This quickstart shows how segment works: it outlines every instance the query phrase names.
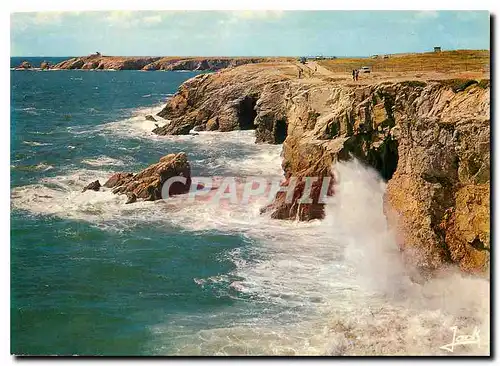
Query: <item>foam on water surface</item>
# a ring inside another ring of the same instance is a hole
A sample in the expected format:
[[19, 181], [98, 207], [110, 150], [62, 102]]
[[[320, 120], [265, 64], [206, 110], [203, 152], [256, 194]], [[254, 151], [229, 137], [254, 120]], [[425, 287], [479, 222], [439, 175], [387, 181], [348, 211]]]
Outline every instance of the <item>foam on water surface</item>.
[[[153, 339], [148, 345], [148, 353], [160, 354], [209, 355], [302, 355], [451, 354], [439, 348], [451, 341], [453, 332], [449, 328], [456, 325], [462, 334], [471, 334], [476, 325], [480, 331], [481, 346], [456, 346], [455, 354], [489, 354], [489, 282], [450, 270], [423, 284], [413, 283], [411, 270], [403, 263], [395, 241], [395, 235], [387, 226], [382, 206], [385, 184], [375, 171], [355, 161], [338, 163], [335, 167], [337, 181], [336, 194], [328, 199], [325, 220], [304, 223], [274, 220], [258, 211], [264, 204], [264, 198], [255, 200], [248, 204], [214, 204], [198, 201], [188, 203], [182, 195], [165, 201], [143, 202], [125, 205], [126, 197], [111, 194], [110, 190], [81, 192], [84, 186], [95, 179], [106, 180], [118, 167], [121, 171], [127, 162], [106, 156], [82, 160], [85, 165], [100, 170], [74, 169], [56, 177], [45, 178], [36, 184], [12, 188], [12, 207], [33, 213], [87, 221], [106, 229], [115, 230], [135, 224], [156, 222], [196, 234], [214, 231], [240, 235], [252, 241], [252, 245], [227, 251], [224, 255], [235, 264], [235, 269], [228, 274], [192, 279], [200, 288], [214, 286], [225, 295], [235, 299], [235, 306], [213, 313], [210, 319], [189, 315], [177, 320], [177, 324], [159, 322], [149, 329]], [[195, 136], [153, 136], [144, 120], [144, 114], [154, 114], [148, 110], [128, 119], [98, 126], [91, 133], [115, 133], [149, 139], [158, 145], [171, 143], [182, 144], [197, 153], [191, 167], [203, 166], [207, 171], [218, 169], [228, 175], [249, 176], [281, 177], [281, 146], [255, 145], [254, 131], [237, 131], [226, 133], [202, 132]], [[237, 146], [243, 152], [237, 158], [227, 153]]]

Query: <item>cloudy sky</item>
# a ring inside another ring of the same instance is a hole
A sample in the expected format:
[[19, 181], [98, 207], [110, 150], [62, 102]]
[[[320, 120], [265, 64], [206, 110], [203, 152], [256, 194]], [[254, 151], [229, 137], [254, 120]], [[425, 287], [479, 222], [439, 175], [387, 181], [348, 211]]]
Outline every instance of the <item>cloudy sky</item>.
[[134, 11], [116, 11], [112, 12], [61, 12], [17, 13], [11, 14], [11, 56], [70, 56], [85, 55], [98, 51], [106, 55], [189, 55], [212, 56], [222, 55], [235, 56], [287, 56], [308, 55], [365, 56], [373, 54], [428, 51], [438, 45], [445, 49], [490, 49], [489, 12], [455, 11], [437, 12], [345, 11]]

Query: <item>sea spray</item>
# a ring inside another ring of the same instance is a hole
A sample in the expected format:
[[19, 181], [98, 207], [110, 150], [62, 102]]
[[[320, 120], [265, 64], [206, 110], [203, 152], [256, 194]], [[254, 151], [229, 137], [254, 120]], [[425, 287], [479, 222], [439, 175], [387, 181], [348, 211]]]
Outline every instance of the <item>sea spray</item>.
[[[95, 222], [101, 227], [118, 228], [120, 223], [159, 221], [195, 232], [210, 230], [231, 233], [242, 233], [253, 241], [252, 247], [245, 252], [236, 250], [228, 254], [237, 268], [221, 278], [200, 278], [192, 281], [201, 285], [217, 284], [222, 296], [231, 296], [236, 302], [232, 309], [223, 314], [212, 314], [221, 323], [202, 326], [204, 330], [158, 326], [154, 328], [154, 340], [151, 344], [153, 353], [171, 353], [161, 348], [162, 339], [179, 333], [173, 342], [178, 354], [366, 355], [387, 354], [407, 355], [452, 354], [440, 347], [449, 343], [453, 334], [449, 327], [456, 326], [461, 334], [470, 334], [478, 327], [482, 345], [457, 345], [453, 354], [489, 354], [489, 281], [466, 276], [453, 269], [447, 269], [434, 278], [421, 284], [412, 281], [410, 270], [403, 261], [392, 230], [388, 226], [383, 210], [385, 183], [374, 170], [354, 160], [338, 163], [333, 167], [336, 181], [335, 195], [327, 199], [325, 220], [304, 223], [274, 220], [258, 212], [264, 201], [251, 200], [246, 204], [211, 205], [205, 202], [189, 202], [178, 196], [161, 203], [144, 202], [132, 207], [110, 192], [81, 192], [81, 186], [91, 177], [106, 177], [105, 172], [83, 170], [64, 176], [45, 179], [41, 184], [13, 189], [13, 206], [36, 212]], [[181, 324], [192, 321], [188, 318], [177, 320]], [[261, 306], [275, 309], [262, 313]]]
[[341, 237], [345, 245], [345, 263], [360, 291], [359, 303], [353, 302], [347, 306], [352, 309], [349, 316], [342, 318], [333, 313], [331, 327], [335, 334], [328, 353], [335, 354], [369, 355], [386, 354], [413, 355], [450, 354], [441, 347], [451, 341], [452, 334], [451, 327], [456, 326], [464, 334], [471, 334], [477, 326], [482, 341], [477, 344], [456, 345], [454, 354], [489, 354], [489, 281], [460, 273], [457, 268], [448, 268], [435, 274], [434, 278], [419, 284], [412, 281], [411, 274], [414, 270], [403, 260], [395, 239], [395, 232], [389, 228], [383, 212], [385, 183], [374, 170], [355, 160], [337, 163], [334, 168], [338, 182], [335, 195], [329, 199], [325, 224], [330, 225], [333, 235]]
[[[449, 343], [453, 334], [449, 327], [457, 326], [460, 334], [471, 334], [477, 325], [481, 339], [481, 348], [474, 345], [457, 345], [453, 354], [489, 354], [489, 281], [469, 277], [451, 269], [422, 284], [412, 282], [411, 269], [403, 262], [392, 231], [387, 225], [383, 210], [385, 183], [374, 170], [354, 160], [335, 164], [335, 195], [327, 199], [326, 216], [323, 221], [300, 222], [273, 220], [259, 212], [266, 200], [252, 199], [246, 204], [211, 205], [204, 202], [188, 202], [182, 197], [175, 197], [164, 202], [139, 202], [133, 205], [125, 205], [125, 197], [114, 195], [109, 191], [81, 193], [82, 187], [91, 180], [99, 178], [104, 180], [113, 172], [105, 170], [70, 169], [61, 175], [44, 179], [37, 184], [15, 187], [12, 191], [12, 206], [29, 212], [91, 222], [106, 230], [124, 228], [136, 224], [157, 222], [159, 226], [175, 227], [197, 235], [213, 231], [244, 236], [253, 242], [250, 247], [231, 251], [225, 254], [236, 266], [229, 274], [192, 279], [197, 286], [217, 286], [217, 296], [231, 298], [235, 305], [193, 322], [194, 315], [177, 316], [176, 325], [159, 323], [150, 329], [152, 339], [147, 353], [176, 354], [355, 355], [397, 354], [402, 355], [452, 354], [440, 347]], [[253, 131], [238, 131], [221, 134], [207, 132], [194, 136], [157, 137], [150, 134], [147, 128], [137, 130], [143, 119], [139, 116], [88, 130], [89, 134], [104, 134], [121, 138], [135, 130], [135, 137], [147, 138], [167, 151], [173, 143], [197, 153], [192, 162], [193, 168], [226, 175], [281, 177], [280, 146], [255, 145]], [[85, 159], [85, 165], [123, 165], [107, 155]], [[228, 156], [236, 147], [242, 152], [236, 156]], [[166, 339], [175, 344], [165, 349]]]
[[[238, 289], [254, 301], [280, 307], [281, 311], [234, 316], [231, 327], [204, 330], [178, 339], [176, 354], [212, 354], [227, 355], [250, 354], [295, 355], [447, 355], [452, 353], [441, 347], [451, 342], [453, 333], [451, 327], [456, 326], [462, 334], [473, 334], [475, 328], [482, 339], [480, 344], [456, 345], [453, 354], [489, 354], [489, 282], [483, 279], [469, 277], [451, 268], [437, 274], [435, 278], [421, 284], [412, 281], [411, 271], [403, 261], [392, 231], [387, 225], [383, 209], [385, 183], [374, 170], [353, 159], [348, 162], [338, 162], [334, 168], [337, 184], [334, 196], [327, 199], [326, 218], [320, 223], [296, 223], [254, 220], [254, 227], [244, 231], [258, 242], [253, 248], [260, 260], [241, 260], [241, 251], [235, 251], [233, 260], [237, 267], [230, 275], [239, 278]], [[250, 305], [247, 300], [233, 308], [234, 312], [242, 311]], [[223, 229], [238, 230], [234, 225], [222, 225]]]

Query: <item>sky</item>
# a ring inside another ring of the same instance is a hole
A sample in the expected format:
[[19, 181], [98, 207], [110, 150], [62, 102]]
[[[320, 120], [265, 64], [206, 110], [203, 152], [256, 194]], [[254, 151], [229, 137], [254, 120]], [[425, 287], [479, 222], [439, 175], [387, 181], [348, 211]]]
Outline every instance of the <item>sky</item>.
[[299, 56], [303, 55], [346, 56], [367, 56], [376, 54], [432, 51], [433, 46], [441, 46], [443, 50], [458, 49], [489, 49], [490, 39], [489, 13], [485, 11], [108, 11], [98, 12], [57, 12], [11, 13], [11, 56], [77, 56], [90, 54], [99, 51], [104, 55], [131, 56]]

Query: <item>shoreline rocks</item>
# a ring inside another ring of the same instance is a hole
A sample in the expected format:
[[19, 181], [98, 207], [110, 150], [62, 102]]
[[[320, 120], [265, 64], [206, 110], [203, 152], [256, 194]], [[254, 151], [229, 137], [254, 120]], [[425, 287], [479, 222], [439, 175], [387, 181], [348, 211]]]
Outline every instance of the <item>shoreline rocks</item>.
[[[187, 134], [194, 128], [223, 132], [235, 130], [257, 129], [263, 133], [258, 133], [258, 141], [282, 143], [284, 139], [283, 129], [286, 125], [285, 120], [283, 98], [291, 82], [288, 77], [276, 71], [282, 68], [295, 73], [295, 69], [291, 64], [279, 63], [262, 63], [245, 65], [230, 69], [226, 69], [214, 74], [202, 74], [190, 79], [181, 85], [177, 93], [167, 101], [166, 106], [156, 115], [162, 118], [170, 120], [169, 124], [153, 130], [157, 135], [180, 135]], [[282, 124], [273, 129], [274, 126], [268, 126], [269, 122], [282, 119]]]
[[154, 71], [215, 71], [226, 68], [230, 68], [251, 63], [256, 63], [267, 62], [271, 60], [285, 60], [286, 58], [237, 57], [184, 57], [133, 57], [111, 56], [105, 56], [98, 54], [88, 55], [90, 56], [77, 57], [62, 61], [57, 64], [50, 67], [51, 69], [62, 70], [68, 69], [95, 70], [131, 70]]
[[40, 69], [42, 70], [46, 70], [51, 68], [51, 66], [49, 62], [45, 61], [43, 61], [40, 65]]
[[33, 69], [33, 67], [30, 62], [26, 61], [23, 61], [14, 69], [19, 70], [29, 70]]
[[128, 198], [127, 203], [132, 203], [138, 200], [152, 201], [162, 199], [162, 191], [163, 185], [169, 178], [181, 176], [186, 178], [186, 183], [174, 182], [169, 188], [169, 195], [174, 195], [187, 193], [191, 185], [191, 169], [185, 153], [180, 153], [167, 155], [161, 158], [159, 162], [152, 165], [136, 174], [130, 173], [115, 173], [105, 182], [104, 187], [111, 188], [114, 194], [126, 194]]
[[86, 192], [84, 191], [89, 190], [99, 191], [101, 187], [99, 180], [97, 180], [92, 182], [85, 187], [83, 188], [82, 192]]

